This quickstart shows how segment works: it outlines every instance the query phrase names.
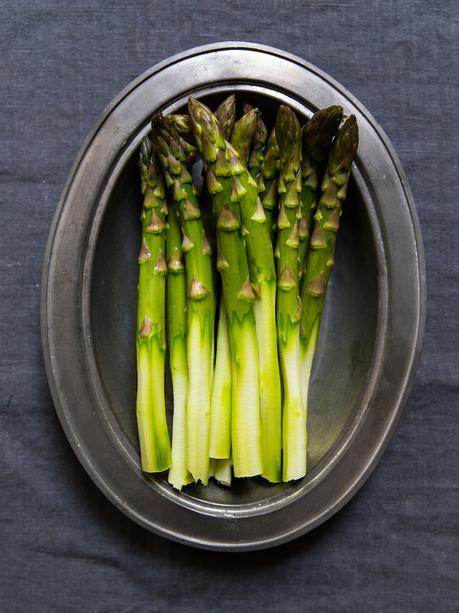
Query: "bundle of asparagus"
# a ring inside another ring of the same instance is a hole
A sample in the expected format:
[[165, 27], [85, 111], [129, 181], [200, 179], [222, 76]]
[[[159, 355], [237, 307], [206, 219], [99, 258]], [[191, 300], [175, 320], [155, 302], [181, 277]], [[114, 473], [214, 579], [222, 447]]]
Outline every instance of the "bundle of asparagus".
[[[137, 351], [138, 373], [137, 412], [142, 468], [147, 473], [169, 470], [168, 481], [178, 490], [192, 482], [207, 484], [210, 476], [228, 487], [233, 477], [261, 476], [273, 483], [303, 478], [307, 471], [307, 411], [309, 382], [327, 286], [334, 263], [336, 236], [359, 133], [353, 115], [342, 124], [342, 108], [335, 106], [316, 112], [302, 129], [294, 112], [284, 104], [279, 107], [275, 124], [269, 132], [258, 109], [244, 104], [243, 115], [236, 122], [236, 98], [231, 94], [214, 112], [193, 97], [188, 100], [188, 115], [154, 116], [151, 133], [142, 140], [139, 163], [143, 196], [141, 249], [139, 259]], [[167, 426], [164, 381], [166, 362], [166, 337], [173, 390], [172, 447]], [[200, 195], [192, 180], [193, 165], [200, 158], [205, 172], [204, 189]]]

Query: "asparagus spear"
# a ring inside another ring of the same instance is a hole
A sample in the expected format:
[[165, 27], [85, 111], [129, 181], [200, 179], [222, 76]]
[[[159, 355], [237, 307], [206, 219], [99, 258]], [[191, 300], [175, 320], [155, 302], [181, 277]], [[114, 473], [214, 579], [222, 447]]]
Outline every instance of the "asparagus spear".
[[167, 331], [169, 351], [169, 360], [172, 380], [174, 408], [173, 416], [172, 451], [172, 462], [168, 475], [168, 481], [178, 490], [193, 481], [187, 467], [186, 440], [186, 397], [188, 382], [187, 350], [186, 341], [186, 281], [182, 250], [182, 237], [177, 216], [176, 206], [172, 205], [169, 209], [166, 236], [166, 252], [168, 272], [166, 284], [167, 295], [166, 302]]
[[309, 382], [314, 354], [317, 343], [322, 312], [328, 283], [333, 266], [336, 238], [339, 227], [342, 204], [345, 199], [352, 161], [358, 146], [358, 128], [355, 116], [351, 115], [340, 129], [328, 155], [327, 165], [321, 188], [321, 195], [318, 207], [314, 217], [315, 222], [307, 258], [306, 272], [302, 284], [302, 292], [303, 312], [301, 320], [301, 356], [302, 390], [303, 403], [307, 408]]
[[156, 115], [152, 122], [154, 141], [172, 199], [178, 211], [183, 235], [182, 249], [185, 254], [187, 293], [187, 339], [188, 383], [186, 405], [186, 416], [187, 466], [194, 479], [206, 484], [208, 480], [209, 462], [209, 439], [210, 417], [212, 359], [215, 302], [211, 255], [211, 248], [205, 235], [195, 188], [186, 165], [186, 152], [172, 121], [167, 118]]
[[233, 128], [230, 141], [232, 146], [236, 151], [242, 164], [247, 168], [249, 155], [253, 138], [257, 127], [259, 111], [255, 108], [251, 108], [236, 122]]
[[[227, 320], [223, 299], [221, 299], [217, 335], [217, 346], [215, 362], [215, 369], [212, 388], [211, 411], [210, 454], [211, 458], [229, 458], [231, 446], [231, 360], [229, 348], [229, 342]], [[221, 126], [224, 137], [229, 140], [235, 123], [236, 115], [236, 96], [232, 94], [223, 100], [215, 112]], [[208, 225], [215, 231], [215, 220], [212, 215]], [[211, 232], [213, 237], [215, 232]]]
[[210, 457], [213, 458], [225, 459], [230, 457], [231, 441], [231, 362], [228, 333], [226, 312], [223, 299], [221, 300], [218, 326], [215, 370], [212, 385], [211, 410], [210, 443]]
[[223, 289], [223, 296], [228, 323], [228, 330], [230, 343], [232, 388], [231, 419], [234, 472], [237, 477], [259, 475], [262, 469], [260, 412], [258, 390], [258, 351], [253, 304], [255, 298], [249, 275], [247, 258], [241, 231], [240, 211], [237, 203], [239, 187], [238, 175], [244, 170], [234, 149], [224, 140], [216, 116], [204, 105], [190, 96], [188, 103], [189, 114], [193, 132], [207, 171], [207, 185], [213, 201], [214, 212], [217, 217], [217, 268], [221, 274]]
[[[210, 456], [217, 458], [229, 458], [231, 446], [231, 362], [229, 348], [229, 342], [225, 308], [222, 300], [220, 308], [220, 314], [217, 337], [217, 347], [215, 377], [213, 381], [211, 421]], [[234, 129], [235, 139], [241, 141], [243, 146], [246, 135], [241, 129], [241, 120], [235, 127], [236, 109], [236, 99], [234, 94], [225, 99], [218, 108], [215, 114], [219, 121], [224, 138], [229, 140]]]
[[229, 140], [231, 136], [235, 122], [236, 116], [236, 98], [234, 94], [232, 94], [223, 100], [223, 101], [216, 110], [215, 114], [219, 122], [221, 127], [222, 133], [225, 139]]
[[278, 197], [279, 159], [279, 149], [277, 141], [275, 128], [273, 128], [268, 138], [263, 162], [261, 168], [261, 172], [264, 184], [264, 191], [261, 197], [264, 210], [271, 239], [274, 237], [274, 229]]
[[[213, 178], [208, 184], [210, 188], [214, 178], [214, 204], [226, 211], [230, 207], [234, 214], [241, 217], [243, 225], [240, 229], [245, 236], [251, 280], [255, 285], [257, 299], [255, 303], [256, 331], [259, 359], [259, 390], [261, 417], [263, 466], [262, 475], [267, 479], [274, 482], [281, 479], [280, 469], [281, 461], [281, 394], [276, 333], [276, 276], [272, 245], [269, 234], [262, 205], [258, 195], [256, 183], [243, 165], [232, 145], [223, 140], [218, 122], [209, 110], [198, 102], [193, 102], [191, 106], [197, 106], [204, 119], [198, 124], [202, 127], [200, 147], [208, 160], [207, 164]], [[251, 119], [248, 113], [235, 126], [232, 137], [234, 138], [237, 127], [247, 126], [249, 130], [258, 112], [254, 112]], [[237, 450], [233, 449], [235, 474], [238, 474], [238, 459]], [[237, 143], [243, 142], [245, 138], [241, 127]], [[228, 317], [231, 317], [231, 312], [226, 303]], [[192, 127], [195, 122], [191, 116]], [[249, 287], [250, 279], [245, 283]], [[237, 239], [242, 242], [242, 236]], [[242, 148], [243, 155], [246, 148]]]
[[306, 422], [301, 393], [300, 370], [299, 323], [301, 315], [301, 303], [299, 299], [298, 258], [301, 179], [301, 132], [298, 120], [292, 110], [284, 105], [280, 105], [276, 120], [276, 135], [279, 147], [280, 157], [278, 232], [276, 255], [278, 259], [278, 286], [277, 317], [279, 352], [284, 387], [283, 422], [283, 480], [287, 481], [300, 478], [306, 474]]
[[300, 221], [299, 234], [300, 239], [299, 252], [300, 278], [304, 273], [305, 258], [309, 243], [309, 238], [312, 227], [312, 218], [317, 206], [317, 192], [319, 185], [320, 168], [327, 156], [333, 139], [337, 131], [342, 118], [342, 107], [335, 105], [316, 112], [303, 128], [302, 133], [303, 152], [302, 161], [302, 172], [303, 182], [301, 195], [302, 211], [302, 220]]
[[164, 253], [165, 247], [165, 213], [167, 209], [163, 183], [150, 139], [145, 136], [141, 145], [139, 164], [141, 179], [141, 189], [144, 196], [142, 215], [142, 235], [139, 262], [138, 304], [136, 345], [138, 379], [136, 409], [142, 468], [145, 472], [160, 472], [169, 468], [171, 461], [171, 453], [169, 436], [166, 419], [164, 384], [165, 354], [166, 343], [165, 332], [165, 277], [167, 269]]

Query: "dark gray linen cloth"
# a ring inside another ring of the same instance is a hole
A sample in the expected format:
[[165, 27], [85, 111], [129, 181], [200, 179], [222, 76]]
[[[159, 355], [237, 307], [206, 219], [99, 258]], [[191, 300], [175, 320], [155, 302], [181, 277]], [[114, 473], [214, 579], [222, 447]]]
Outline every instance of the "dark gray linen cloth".
[[[0, 612], [34, 612], [267, 611], [434, 612], [459, 611], [458, 572], [458, 467], [459, 315], [458, 8], [456, 1], [313, 1], [189, 2], [0, 0], [0, 497]], [[428, 286], [427, 323], [424, 351], [405, 413], [387, 453], [366, 485], [341, 512], [313, 533], [274, 550], [244, 554], [222, 554], [192, 550], [147, 533], [117, 511], [97, 489], [75, 459], [58, 422], [50, 399], [41, 355], [39, 325], [39, 295], [42, 260], [50, 224], [68, 172], [83, 139], [105, 106], [127, 83], [155, 63], [183, 49], [220, 40], [248, 40], [280, 47], [307, 59], [336, 78], [367, 106], [391, 138], [410, 181], [422, 226], [426, 254]]]

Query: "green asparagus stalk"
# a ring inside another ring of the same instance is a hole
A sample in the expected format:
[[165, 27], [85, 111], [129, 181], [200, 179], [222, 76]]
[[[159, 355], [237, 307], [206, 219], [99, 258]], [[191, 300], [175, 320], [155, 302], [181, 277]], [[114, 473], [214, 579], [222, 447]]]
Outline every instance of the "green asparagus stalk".
[[261, 174], [263, 178], [264, 190], [261, 196], [263, 206], [271, 239], [274, 238], [275, 223], [277, 214], [278, 194], [279, 164], [279, 149], [277, 141], [275, 128], [273, 128], [269, 136], [266, 144], [266, 148], [263, 161], [261, 167]]
[[188, 383], [186, 403], [186, 421], [187, 467], [195, 481], [208, 482], [211, 385], [215, 301], [212, 270], [211, 249], [204, 231], [196, 191], [186, 164], [186, 152], [172, 121], [157, 115], [152, 122], [154, 141], [173, 203], [177, 208], [182, 229], [182, 249], [185, 254], [187, 293], [187, 339]]
[[[211, 414], [210, 452], [211, 458], [226, 458], [230, 457], [231, 441], [231, 363], [226, 313], [223, 300], [221, 300], [217, 336], [217, 347], [215, 363], [215, 369], [212, 389]], [[236, 98], [233, 93], [222, 101], [215, 113], [221, 126], [224, 137], [229, 140], [235, 123], [236, 115]], [[214, 217], [209, 224], [214, 229]]]
[[136, 409], [142, 468], [145, 472], [160, 472], [166, 470], [171, 465], [171, 455], [170, 442], [166, 418], [164, 383], [166, 337], [165, 306], [167, 266], [165, 256], [165, 214], [167, 209], [163, 183], [150, 139], [145, 136], [141, 145], [139, 164], [141, 179], [141, 187], [144, 197], [142, 213], [142, 235], [139, 259], [138, 307], [137, 320], [137, 337], [136, 342], [138, 379]]
[[[228, 458], [230, 454], [231, 442], [231, 360], [229, 352], [229, 341], [225, 309], [223, 300], [221, 300], [219, 322], [217, 334], [217, 350], [212, 395], [210, 454], [211, 458]], [[236, 119], [236, 96], [232, 94], [223, 100], [215, 112], [220, 124], [224, 138], [230, 140]], [[211, 215], [207, 225], [213, 229], [212, 236], [215, 237], [215, 218]]]
[[285, 105], [281, 105], [276, 118], [276, 135], [279, 147], [280, 159], [278, 231], [276, 254], [278, 258], [278, 284], [277, 317], [279, 352], [284, 388], [283, 423], [283, 481], [302, 478], [306, 473], [306, 418], [301, 396], [299, 323], [301, 316], [301, 303], [299, 298], [298, 256], [301, 180], [301, 132], [298, 120], [292, 110]]
[[216, 117], [206, 106], [193, 98], [189, 98], [188, 105], [192, 129], [207, 171], [207, 185], [213, 201], [214, 212], [217, 217], [217, 268], [221, 273], [224, 303], [227, 316], [231, 357], [232, 395], [231, 412], [232, 446], [235, 475], [239, 477], [257, 475], [262, 472], [261, 433], [258, 374], [258, 350], [253, 303], [255, 298], [249, 275], [248, 264], [241, 229], [241, 222], [238, 201], [240, 191], [238, 177], [244, 170], [234, 149], [224, 140]]
[[303, 152], [302, 161], [302, 172], [303, 182], [301, 195], [302, 215], [299, 228], [299, 256], [300, 278], [304, 275], [305, 258], [309, 243], [309, 239], [312, 228], [312, 219], [317, 206], [317, 193], [320, 182], [320, 173], [321, 167], [328, 154], [332, 141], [335, 136], [342, 118], [342, 107], [335, 105], [316, 112], [303, 128], [302, 133]]
[[[243, 233], [247, 249], [250, 277], [246, 277], [245, 286], [252, 291], [250, 281], [254, 282], [257, 298], [255, 302], [256, 334], [259, 358], [259, 400], [261, 413], [263, 476], [267, 479], [274, 482], [281, 480], [281, 392], [276, 333], [276, 276], [272, 245], [270, 238], [262, 205], [258, 195], [256, 183], [243, 164], [233, 146], [223, 139], [218, 122], [213, 114], [199, 102], [195, 101], [190, 105], [198, 108], [201, 116], [201, 145], [197, 144], [204, 153], [207, 165], [212, 177], [208, 184], [212, 188], [216, 213], [231, 211], [230, 217], [236, 217], [237, 221], [234, 225], [241, 243]], [[244, 137], [241, 126], [246, 125], [250, 130], [253, 119], [246, 114], [234, 128], [232, 137], [236, 136], [236, 128], [240, 128], [237, 143], [244, 142]], [[233, 458], [236, 477], [239, 475], [239, 459], [233, 436]], [[230, 310], [225, 297], [225, 305], [230, 321], [229, 325], [230, 333], [233, 324]], [[191, 122], [194, 130], [195, 123], [190, 111]], [[233, 380], [233, 390], [239, 384]], [[243, 225], [239, 227], [239, 216]], [[252, 117], [258, 117], [256, 111]]]
[[219, 122], [221, 127], [222, 133], [225, 139], [229, 140], [234, 127], [236, 116], [236, 98], [234, 94], [232, 94], [223, 100], [223, 101], [216, 110], [215, 114]]
[[306, 271], [302, 284], [302, 295], [303, 311], [301, 321], [301, 353], [302, 393], [303, 403], [307, 408], [309, 382], [314, 354], [318, 339], [320, 323], [327, 287], [334, 261], [336, 239], [339, 228], [342, 205], [345, 200], [352, 162], [358, 146], [358, 128], [355, 116], [351, 115], [345, 122], [339, 131], [329, 153], [325, 172], [321, 187], [321, 195], [318, 207], [314, 217], [314, 227], [310, 242], [310, 247], [307, 257]]
[[187, 347], [186, 342], [186, 281], [182, 250], [182, 238], [175, 206], [169, 207], [166, 235], [166, 252], [168, 272], [166, 284], [167, 295], [166, 303], [167, 332], [169, 351], [169, 361], [171, 373], [173, 390], [173, 407], [172, 462], [168, 475], [168, 481], [178, 490], [193, 481], [192, 477], [187, 468], [186, 439], [186, 397], [188, 382]]
[[210, 445], [210, 457], [213, 458], [225, 459], [230, 457], [231, 443], [231, 362], [226, 313], [223, 299], [220, 304], [220, 309], [218, 325], [215, 370], [212, 385], [211, 410]]
[[259, 111], [257, 109], [251, 108], [235, 123], [231, 135], [231, 144], [236, 151], [242, 164], [247, 168], [249, 155], [253, 138], [257, 128]]

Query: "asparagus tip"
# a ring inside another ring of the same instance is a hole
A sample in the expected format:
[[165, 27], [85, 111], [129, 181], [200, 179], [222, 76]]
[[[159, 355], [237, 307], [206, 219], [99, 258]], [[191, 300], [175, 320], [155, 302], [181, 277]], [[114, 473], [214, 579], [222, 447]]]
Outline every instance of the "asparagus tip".
[[227, 97], [219, 106], [216, 111], [215, 114], [220, 124], [223, 137], [229, 141], [235, 122], [236, 118], [236, 99], [234, 94], [231, 95]]
[[329, 166], [332, 173], [336, 167], [340, 165], [345, 169], [350, 169], [351, 164], [358, 146], [359, 138], [359, 134], [357, 122], [355, 115], [350, 115], [339, 130], [330, 152], [329, 161]]
[[285, 170], [289, 165], [294, 172], [300, 164], [300, 148], [301, 128], [297, 117], [290, 107], [284, 105], [280, 105], [276, 118], [276, 123], [275, 128], [277, 141], [279, 148], [281, 164]]
[[318, 163], [322, 162], [325, 159], [332, 141], [337, 132], [338, 128], [343, 116], [343, 108], [338, 105], [334, 105], [327, 108], [317, 111], [305, 125], [302, 131], [303, 149], [309, 155]]

